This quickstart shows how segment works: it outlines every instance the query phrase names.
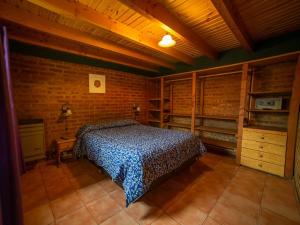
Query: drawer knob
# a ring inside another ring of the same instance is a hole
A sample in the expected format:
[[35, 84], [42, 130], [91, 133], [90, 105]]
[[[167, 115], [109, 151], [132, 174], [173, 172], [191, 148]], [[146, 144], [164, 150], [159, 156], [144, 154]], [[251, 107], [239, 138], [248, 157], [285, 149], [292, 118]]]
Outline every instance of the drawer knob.
[[264, 137], [261, 137], [261, 139], [264, 139]]
[[257, 165], [260, 167], [262, 167], [262, 164], [260, 163]]
[[263, 149], [263, 146], [259, 146], [260, 149]]
[[260, 154], [259, 157], [262, 158], [263, 156], [263, 154]]

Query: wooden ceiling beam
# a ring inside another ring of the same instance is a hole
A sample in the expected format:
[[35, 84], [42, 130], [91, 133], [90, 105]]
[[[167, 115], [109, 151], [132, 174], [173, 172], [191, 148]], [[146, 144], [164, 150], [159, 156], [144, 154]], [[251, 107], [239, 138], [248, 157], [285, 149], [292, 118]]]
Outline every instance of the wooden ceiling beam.
[[253, 41], [244, 24], [241, 17], [236, 8], [231, 0], [211, 0], [211, 1], [225, 22], [231, 30], [236, 38], [247, 51], [252, 51], [254, 47]]
[[71, 49], [67, 47], [55, 44], [44, 40], [38, 39], [34, 39], [18, 35], [13, 34], [9, 34], [9, 39], [14, 40], [28, 44], [30, 44], [36, 46], [48, 48], [54, 50], [70, 53], [75, 55], [97, 59], [122, 65], [136, 68], [148, 71], [157, 72], [158, 68], [152, 65], [153, 66], [147, 65], [143, 65], [143, 63], [141, 62], [135, 64], [126, 58], [122, 57], [124, 58], [117, 57], [107, 53], [101, 52], [101, 55], [92, 54], [85, 50], [81, 48], [81, 51], [73, 49]]
[[125, 47], [119, 44], [94, 38], [81, 32], [57, 23], [50, 22], [50, 21], [39, 16], [34, 15], [26, 11], [16, 7], [7, 3], [0, 2], [0, 8], [1, 8], [6, 10], [0, 10], [0, 18], [21, 25], [25, 27], [45, 33], [55, 36], [61, 37], [65, 39], [74, 41], [90, 46], [106, 50], [117, 53], [121, 55], [133, 58], [133, 60], [142, 61], [153, 64], [169, 68], [174, 69], [174, 65], [164, 62], [161, 60], [133, 50]]
[[148, 37], [141, 32], [128, 26], [101, 13], [83, 4], [78, 1], [56, 0], [26, 0], [39, 6], [74, 19], [79, 19], [83, 21], [87, 22], [101, 28], [109, 31], [126, 38], [144, 47], [157, 51], [175, 59], [184, 62], [188, 64], [193, 64], [193, 59], [189, 56], [183, 53], [172, 48], [163, 48], [158, 46], [158, 41]]
[[185, 40], [191, 44], [208, 57], [216, 59], [219, 53], [211, 46], [197, 33], [191, 28], [182, 22], [175, 16], [163, 5], [156, 0], [119, 0], [123, 3], [129, 7], [132, 8], [142, 14], [155, 20], [161, 24], [164, 29], [168, 32], [181, 39]]

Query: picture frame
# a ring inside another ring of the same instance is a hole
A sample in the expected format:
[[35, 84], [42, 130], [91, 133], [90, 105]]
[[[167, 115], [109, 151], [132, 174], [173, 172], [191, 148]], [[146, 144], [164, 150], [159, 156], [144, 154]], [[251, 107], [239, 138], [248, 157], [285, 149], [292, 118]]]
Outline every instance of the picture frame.
[[106, 93], [106, 82], [105, 75], [91, 74], [89, 74], [89, 93]]

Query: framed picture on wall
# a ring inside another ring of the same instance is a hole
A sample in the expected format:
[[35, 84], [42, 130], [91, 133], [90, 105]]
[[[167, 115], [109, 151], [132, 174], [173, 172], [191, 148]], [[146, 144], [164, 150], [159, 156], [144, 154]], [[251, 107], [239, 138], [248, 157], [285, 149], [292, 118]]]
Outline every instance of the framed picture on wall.
[[89, 74], [89, 93], [104, 93], [106, 92], [105, 81], [105, 75]]

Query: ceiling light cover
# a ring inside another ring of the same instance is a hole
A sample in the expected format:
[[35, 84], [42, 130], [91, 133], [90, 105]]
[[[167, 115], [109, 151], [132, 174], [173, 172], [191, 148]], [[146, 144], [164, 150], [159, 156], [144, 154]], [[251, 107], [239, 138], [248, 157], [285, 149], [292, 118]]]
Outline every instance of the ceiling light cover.
[[161, 41], [159, 41], [158, 45], [162, 47], [171, 47], [175, 45], [176, 43], [176, 41], [172, 39], [172, 36], [168, 34], [166, 35], [164, 35]]

